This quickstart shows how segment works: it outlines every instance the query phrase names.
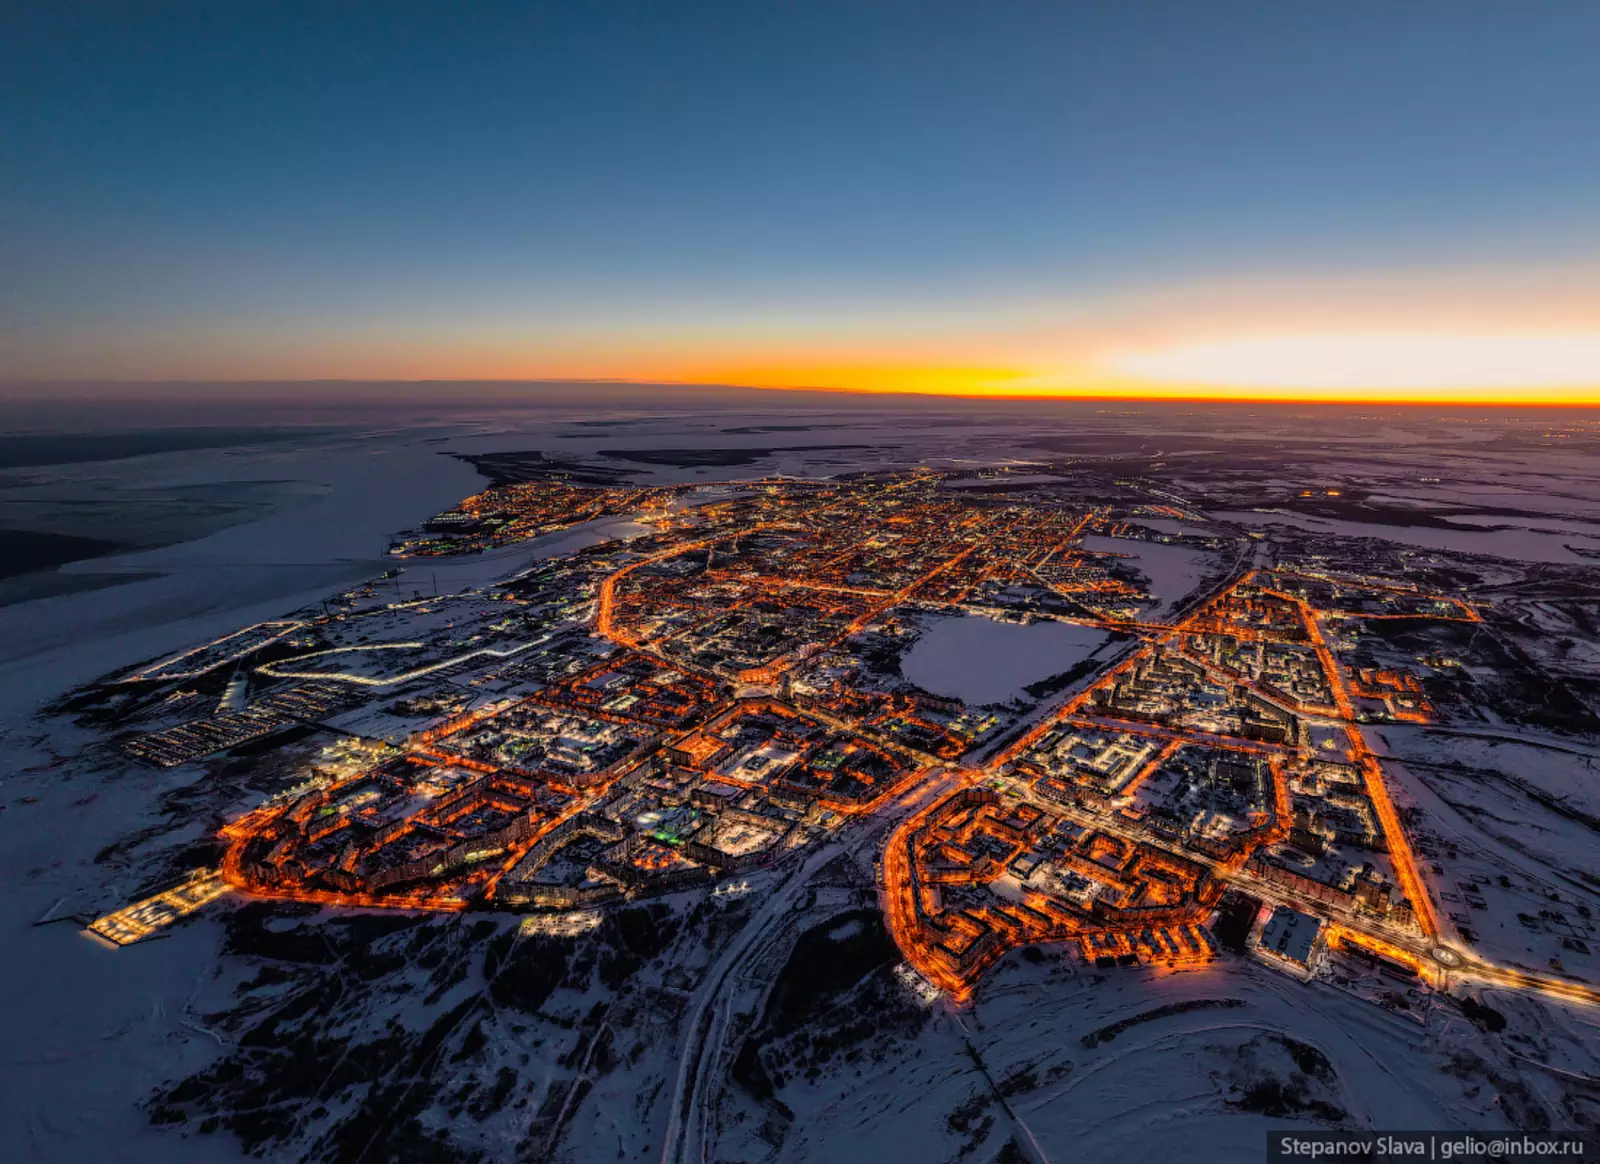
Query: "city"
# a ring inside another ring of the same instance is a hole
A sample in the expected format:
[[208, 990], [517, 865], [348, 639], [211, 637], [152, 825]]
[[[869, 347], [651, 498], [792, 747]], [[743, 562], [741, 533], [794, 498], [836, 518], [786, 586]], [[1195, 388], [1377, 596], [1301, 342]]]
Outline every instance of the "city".
[[1053, 3], [434, 0], [143, 0], [0, 7], [0, 884], [0, 1164], [1286, 1164], [1300, 1160], [1592, 1158], [1600, 1154], [1600, 81], [1596, 0]]
[[[288, 618], [252, 626], [105, 678], [66, 705], [108, 728], [129, 760], [162, 770], [274, 747], [304, 757], [264, 800], [222, 824], [213, 865], [184, 869], [157, 892], [89, 921], [89, 931], [117, 946], [142, 942], [230, 894], [271, 906], [518, 916], [537, 941], [575, 941], [653, 901], [737, 903], [757, 883], [789, 889], [846, 862], [844, 902], [873, 903], [898, 954], [899, 1006], [961, 1013], [1008, 954], [1049, 951], [1089, 974], [1192, 973], [1243, 955], [1292, 981], [1334, 983], [1377, 1008], [1419, 1011], [1488, 986], [1590, 1008], [1600, 1003], [1584, 906], [1547, 892], [1539, 918], [1574, 905], [1542, 965], [1497, 958], [1474, 941], [1500, 908], [1477, 879], [1447, 880], [1438, 837], [1409, 826], [1393, 795], [1383, 725], [1423, 730], [1459, 716], [1457, 677], [1489, 663], [1472, 648], [1484, 619], [1473, 602], [1328, 555], [1321, 543], [1241, 530], [1150, 481], [1035, 468], [894, 470], [820, 479], [757, 478], [640, 489], [527, 480], [496, 485], [393, 542], [388, 574]], [[920, 651], [954, 626], [1030, 635], [1050, 626], [1077, 635], [1045, 678], [1005, 701], [973, 702], [906, 678]], [[414, 563], [458, 559], [620, 516], [638, 524], [630, 537], [539, 560], [488, 585], [432, 595], [409, 585]], [[693, 1119], [669, 1128], [668, 1159], [710, 1148], [714, 1079], [739, 1049], [733, 1032], [714, 1023], [685, 1047], [679, 1100]], [[1192, 569], [1160, 584], [1146, 556], [1177, 553]], [[731, 1069], [770, 1091], [761, 1058]]]

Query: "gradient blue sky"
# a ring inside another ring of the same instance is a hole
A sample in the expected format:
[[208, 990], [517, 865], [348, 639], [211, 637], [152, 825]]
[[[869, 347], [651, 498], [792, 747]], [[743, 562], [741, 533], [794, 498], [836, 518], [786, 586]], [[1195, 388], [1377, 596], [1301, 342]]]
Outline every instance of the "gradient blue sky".
[[781, 3], [226, 3], [6, 3], [0, 24], [0, 375], [9, 377], [510, 376], [768, 377], [915, 365], [1081, 377], [1110, 353], [1248, 336], [1384, 328], [1505, 333], [1593, 331], [1600, 291], [1600, 5], [1591, 0], [1339, 2]]

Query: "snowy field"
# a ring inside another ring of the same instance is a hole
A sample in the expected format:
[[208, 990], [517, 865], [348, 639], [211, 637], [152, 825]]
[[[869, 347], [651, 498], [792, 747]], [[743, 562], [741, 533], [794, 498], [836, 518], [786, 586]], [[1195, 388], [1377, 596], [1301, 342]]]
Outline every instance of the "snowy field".
[[1293, 513], [1277, 509], [1265, 511], [1219, 511], [1216, 518], [1259, 528], [1277, 523], [1321, 533], [1337, 534], [1355, 538], [1377, 538], [1425, 548], [1494, 556], [1529, 562], [1583, 563], [1586, 559], [1569, 549], [1569, 545], [1600, 553], [1600, 539], [1565, 533], [1545, 533], [1519, 528], [1484, 530], [1464, 528], [1460, 531], [1421, 526], [1400, 526], [1377, 523], [1343, 521]]
[[[1195, 971], [1129, 970], [1090, 972], [1046, 947], [1031, 960], [1015, 953], [1004, 960], [959, 1020], [937, 1003], [915, 1039], [788, 1082], [777, 1096], [795, 1114], [775, 1159], [790, 1162], [824, 1159], [908, 1164], [961, 1159], [993, 1160], [1009, 1138], [1035, 1142], [1043, 1159], [1088, 1164], [1166, 1164], [1170, 1161], [1244, 1161], [1262, 1159], [1267, 1128], [1508, 1128], [1507, 1106], [1560, 1094], [1548, 1075], [1519, 1074], [1515, 1057], [1448, 1008], [1434, 1008], [1419, 1016], [1393, 1013], [1327, 984], [1309, 985], [1235, 957]], [[1544, 1011], [1539, 1053], [1564, 1063], [1574, 1054], [1594, 1065], [1585, 1025], [1571, 1013], [1497, 995], [1493, 1004], [1514, 1015], [1526, 1006]], [[760, 1157], [753, 1112], [735, 1115], [744, 1134], [724, 1140], [726, 1158]], [[1021, 1124], [1011, 1122], [970, 1056], [974, 1049]], [[1497, 1101], [1493, 1080], [1518, 1097]]]
[[[0, 879], [8, 888], [0, 898], [0, 930], [9, 954], [1, 971], [0, 1018], [5, 1028], [4, 1087], [0, 1087], [0, 1160], [44, 1164], [99, 1160], [114, 1164], [198, 1164], [242, 1158], [232, 1142], [185, 1141], [151, 1128], [139, 1107], [156, 1078], [202, 1067], [218, 1049], [192, 1002], [217, 970], [222, 934], [215, 922], [177, 928], [166, 938], [129, 950], [113, 949], [69, 921], [35, 927], [34, 922], [50, 914], [92, 913], [133, 900], [140, 886], [136, 876], [103, 859], [106, 849], [146, 829], [161, 832], [163, 796], [178, 795], [201, 774], [192, 768], [160, 773], [140, 769], [118, 780], [69, 764], [27, 784], [35, 803], [11, 802], [0, 816]], [[19, 767], [50, 762], [51, 754], [15, 732], [7, 741], [5, 760]], [[13, 775], [5, 784], [15, 790], [22, 783]]]
[[1383, 766], [1402, 800], [1416, 807], [1414, 831], [1437, 867], [1429, 881], [1441, 917], [1447, 919], [1468, 946], [1490, 958], [1541, 973], [1560, 967], [1590, 980], [1600, 975], [1600, 952], [1593, 943], [1593, 886], [1600, 875], [1595, 837], [1600, 752], [1569, 742], [1541, 745], [1395, 725], [1366, 733], [1387, 757]]

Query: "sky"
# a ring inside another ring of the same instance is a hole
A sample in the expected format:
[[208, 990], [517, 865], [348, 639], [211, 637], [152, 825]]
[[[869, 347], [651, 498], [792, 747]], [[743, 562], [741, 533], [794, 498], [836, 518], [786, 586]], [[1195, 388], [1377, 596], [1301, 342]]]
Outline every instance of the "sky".
[[1600, 402], [1600, 67], [1600, 5], [1591, 0], [991, 1], [422, 3], [30, 3], [0, 0], [0, 379], [616, 379], [931, 392]]

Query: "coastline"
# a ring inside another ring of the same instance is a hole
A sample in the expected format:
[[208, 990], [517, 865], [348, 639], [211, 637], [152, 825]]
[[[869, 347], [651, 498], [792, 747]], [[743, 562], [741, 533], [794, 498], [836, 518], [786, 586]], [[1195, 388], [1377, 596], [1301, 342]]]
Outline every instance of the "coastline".
[[[149, 550], [79, 561], [63, 568], [62, 575], [102, 584], [0, 608], [0, 727], [15, 727], [61, 692], [132, 663], [297, 608], [390, 568], [395, 563], [380, 552], [390, 534], [421, 522], [483, 487], [482, 475], [416, 434], [275, 449], [242, 465], [205, 457], [187, 468], [199, 480], [237, 474], [291, 477], [319, 489], [318, 496], [199, 538]], [[118, 574], [138, 575], [137, 579], [113, 583], [108, 580]]]

